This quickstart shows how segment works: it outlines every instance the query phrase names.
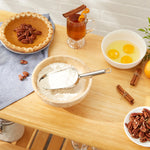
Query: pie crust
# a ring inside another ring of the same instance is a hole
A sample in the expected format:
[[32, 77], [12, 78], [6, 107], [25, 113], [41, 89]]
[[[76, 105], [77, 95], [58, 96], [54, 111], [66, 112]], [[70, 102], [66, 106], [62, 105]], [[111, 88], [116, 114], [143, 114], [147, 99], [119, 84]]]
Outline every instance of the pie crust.
[[[53, 29], [52, 25], [48, 20], [47, 18], [39, 14], [30, 12], [22, 12], [11, 17], [3, 23], [1, 27], [0, 38], [4, 45], [8, 48], [16, 52], [26, 53], [30, 53], [35, 52], [43, 48], [48, 45], [52, 38], [54, 32]], [[15, 31], [14, 33], [14, 29], [24, 23], [27, 24], [31, 24], [37, 30], [42, 32], [42, 35], [38, 36], [32, 44], [24, 44], [18, 40], [16, 33]]]

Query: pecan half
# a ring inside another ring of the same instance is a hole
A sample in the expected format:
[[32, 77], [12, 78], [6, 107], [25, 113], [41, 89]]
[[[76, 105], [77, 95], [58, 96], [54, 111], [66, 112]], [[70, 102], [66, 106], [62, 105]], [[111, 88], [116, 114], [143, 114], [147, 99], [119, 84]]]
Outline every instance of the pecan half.
[[146, 137], [150, 138], [150, 133], [146, 133]]
[[146, 127], [142, 126], [140, 127], [140, 131], [145, 132], [146, 132]]
[[18, 75], [19, 79], [20, 80], [22, 80], [20, 81], [24, 80], [24, 78], [21, 74]]
[[25, 35], [20, 35], [18, 38], [19, 42], [20, 41], [27, 38], [26, 37]]
[[28, 61], [24, 60], [20, 60], [20, 64], [28, 64]]
[[29, 44], [29, 40], [27, 39], [23, 39], [20, 41], [24, 44]]
[[145, 133], [140, 131], [139, 133], [139, 137], [142, 138], [145, 136]]
[[41, 35], [43, 33], [40, 31], [35, 31], [34, 34], [37, 35]]
[[146, 126], [149, 130], [150, 128], [150, 124], [148, 123], [147, 122]]
[[24, 77], [30, 76], [29, 75], [29, 73], [25, 71], [23, 73]]
[[140, 142], [146, 142], [147, 140], [147, 138], [145, 137], [141, 138], [140, 137]]

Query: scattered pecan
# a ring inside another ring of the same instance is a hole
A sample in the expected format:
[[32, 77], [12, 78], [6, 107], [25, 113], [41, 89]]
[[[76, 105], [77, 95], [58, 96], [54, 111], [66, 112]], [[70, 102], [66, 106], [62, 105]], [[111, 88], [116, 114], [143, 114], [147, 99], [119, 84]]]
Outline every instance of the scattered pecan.
[[25, 71], [23, 73], [24, 77], [30, 76], [29, 75], [29, 73]]
[[23, 77], [20, 73], [18, 76], [20, 81], [21, 79], [21, 82], [24, 78], [24, 75]]
[[18, 76], [20, 81], [21, 79], [21, 81], [25, 79], [29, 76], [29, 73], [25, 71], [23, 73], [23, 77], [20, 73]]
[[[21, 80], [21, 81], [25, 79], [27, 79], [25, 78], [29, 76], [29, 73], [26, 71], [25, 71], [21, 74], [23, 74], [23, 77], [20, 73], [20, 75], [17, 76], [19, 76], [19, 80]], [[23, 64], [27, 64], [29, 62], [25, 60], [20, 60], [20, 63]]]
[[43, 33], [41, 31], [37, 31], [34, 27], [33, 28], [31, 24], [24, 24], [26, 23], [22, 24], [18, 27], [15, 29], [14, 28], [14, 32], [18, 33], [17, 34], [18, 40], [22, 42], [24, 44], [32, 44], [36, 38], [37, 35], [41, 35]]
[[28, 61], [24, 60], [20, 60], [20, 64], [28, 64]]
[[150, 141], [150, 110], [144, 108], [142, 111], [142, 113], [134, 113], [130, 114], [129, 118], [129, 122], [127, 123], [125, 123], [125, 125], [128, 129], [128, 131], [133, 138], [139, 138], [141, 143], [142, 142]]

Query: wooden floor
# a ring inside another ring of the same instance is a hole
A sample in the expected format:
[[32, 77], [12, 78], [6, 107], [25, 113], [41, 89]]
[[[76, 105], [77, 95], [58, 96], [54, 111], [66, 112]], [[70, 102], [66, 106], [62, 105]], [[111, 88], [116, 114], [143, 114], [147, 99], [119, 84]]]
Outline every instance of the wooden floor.
[[32, 150], [73, 150], [71, 143], [71, 141], [67, 139], [50, 134], [46, 133], [43, 132], [38, 130], [27, 127], [25, 127], [25, 131], [23, 137], [19, 140], [17, 142], [9, 143], [4, 142], [0, 141], [0, 150], [25, 150], [23, 149]]

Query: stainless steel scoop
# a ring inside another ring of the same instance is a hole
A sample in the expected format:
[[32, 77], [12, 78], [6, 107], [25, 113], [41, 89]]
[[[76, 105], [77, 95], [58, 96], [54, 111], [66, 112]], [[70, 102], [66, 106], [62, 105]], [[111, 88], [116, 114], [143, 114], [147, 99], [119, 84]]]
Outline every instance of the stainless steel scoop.
[[91, 72], [84, 73], [82, 74], [78, 74], [78, 72], [75, 68], [71, 67], [63, 69], [62, 69], [58, 71], [54, 72], [50, 72], [46, 74], [43, 75], [39, 80], [39, 82], [43, 82], [43, 88], [49, 90], [63, 89], [70, 88], [74, 87], [78, 82], [80, 78], [84, 77], [100, 75], [101, 74], [109, 73], [111, 72], [111, 68], [104, 69]]

